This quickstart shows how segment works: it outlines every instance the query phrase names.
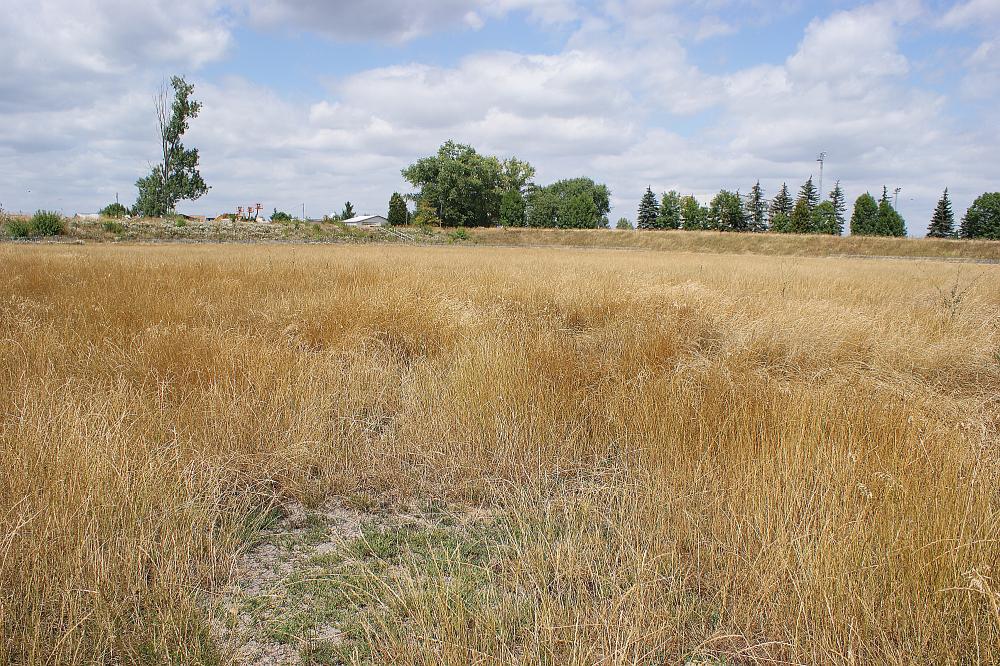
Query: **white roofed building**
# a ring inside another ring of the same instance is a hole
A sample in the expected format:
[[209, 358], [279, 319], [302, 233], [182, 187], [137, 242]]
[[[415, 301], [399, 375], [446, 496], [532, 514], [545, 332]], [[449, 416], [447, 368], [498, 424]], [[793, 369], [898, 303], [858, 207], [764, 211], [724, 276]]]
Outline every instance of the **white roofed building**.
[[388, 226], [388, 220], [384, 216], [378, 215], [360, 215], [343, 221], [344, 224], [348, 226], [380, 226]]

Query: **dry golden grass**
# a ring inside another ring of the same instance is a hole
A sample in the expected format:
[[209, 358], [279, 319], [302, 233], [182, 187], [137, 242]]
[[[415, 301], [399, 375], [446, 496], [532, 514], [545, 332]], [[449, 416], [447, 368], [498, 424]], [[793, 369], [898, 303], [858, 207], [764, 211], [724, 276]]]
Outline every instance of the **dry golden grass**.
[[275, 495], [315, 502], [326, 496], [439, 497], [492, 507], [498, 546], [478, 585], [490, 595], [477, 605], [404, 576], [383, 615], [365, 620], [374, 663], [653, 664], [712, 654], [736, 663], [997, 663], [1000, 659], [1000, 466], [997, 429], [1000, 398], [1000, 267], [942, 263], [567, 250], [389, 247], [0, 246], [0, 663], [225, 662], [213, 644], [198, 596], [224, 579]]
[[467, 230], [473, 242], [490, 245], [536, 246], [562, 246], [640, 249], [685, 252], [776, 255], [781, 256], [842, 256], [938, 258], [1000, 262], [1000, 241], [921, 238], [904, 238], [786, 234], [772, 233], [761, 234], [671, 230], [635, 232], [627, 230], [490, 228]]

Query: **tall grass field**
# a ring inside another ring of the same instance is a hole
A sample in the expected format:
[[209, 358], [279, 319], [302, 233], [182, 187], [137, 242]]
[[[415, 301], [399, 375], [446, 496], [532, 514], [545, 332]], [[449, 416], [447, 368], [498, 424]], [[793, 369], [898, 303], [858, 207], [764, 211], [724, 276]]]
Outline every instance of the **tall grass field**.
[[[473, 537], [400, 550], [386, 566], [332, 581], [352, 595], [351, 617], [340, 616], [352, 649], [303, 657], [303, 663], [430, 664], [990, 664], [1000, 656], [1000, 265], [553, 248], [367, 246], [0, 245], [0, 664], [230, 663], [235, 658], [213, 627], [224, 621], [211, 601], [240, 574], [239, 563], [280, 505], [295, 500], [310, 508], [335, 500], [390, 513], [415, 502], [464, 506], [487, 517]], [[360, 560], [346, 556], [336, 565], [346, 572]]]

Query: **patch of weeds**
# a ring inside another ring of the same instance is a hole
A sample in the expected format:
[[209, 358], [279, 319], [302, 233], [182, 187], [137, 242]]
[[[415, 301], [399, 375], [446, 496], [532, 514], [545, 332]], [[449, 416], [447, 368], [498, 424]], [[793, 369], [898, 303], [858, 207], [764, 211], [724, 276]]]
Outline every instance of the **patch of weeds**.
[[253, 544], [259, 543], [262, 538], [262, 531], [274, 526], [280, 521], [282, 514], [280, 507], [275, 502], [266, 502], [258, 505], [248, 512], [239, 527], [238, 536], [241, 542]]
[[[297, 647], [304, 664], [380, 664], [380, 645], [369, 643], [375, 635], [390, 637], [393, 642], [416, 640], [420, 624], [433, 635], [438, 635], [437, 623], [485, 615], [492, 604], [509, 593], [498, 588], [489, 573], [490, 544], [498, 539], [495, 526], [478, 523], [459, 527], [445, 504], [432, 502], [416, 517], [391, 513], [371, 514], [360, 524], [361, 534], [346, 541], [335, 541], [338, 521], [320, 512], [307, 512], [304, 526], [269, 539], [273, 547], [285, 541], [289, 560], [274, 565], [290, 573], [248, 589], [257, 590], [247, 597], [240, 597], [232, 617], [243, 623], [233, 631], [245, 639]], [[523, 615], [518, 613], [517, 627], [506, 629], [489, 625], [482, 630], [491, 636], [507, 636], [516, 643], [531, 617], [532, 607], [526, 604]], [[440, 619], [426, 611], [443, 604], [452, 610]]]
[[187, 220], [183, 218], [176, 218], [174, 221], [175, 227], [180, 228], [186, 227], [187, 225]]
[[120, 222], [113, 220], [103, 220], [102, 226], [105, 231], [109, 233], [118, 234], [122, 234], [125, 230], [125, 226]]
[[300, 651], [300, 656], [304, 664], [319, 666], [332, 666], [349, 663], [347, 660], [342, 646], [328, 641], [307, 641]]
[[453, 231], [448, 234], [449, 242], [453, 243], [455, 242], [466, 241], [470, 239], [468, 232], [464, 228], [460, 228]]

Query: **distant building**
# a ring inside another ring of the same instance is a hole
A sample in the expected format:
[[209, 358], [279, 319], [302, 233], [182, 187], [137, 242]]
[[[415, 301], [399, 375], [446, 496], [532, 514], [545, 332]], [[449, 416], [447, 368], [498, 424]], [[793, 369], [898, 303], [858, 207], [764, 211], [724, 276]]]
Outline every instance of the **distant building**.
[[343, 221], [344, 225], [357, 227], [366, 226], [388, 226], [388, 219], [380, 215], [361, 215]]

